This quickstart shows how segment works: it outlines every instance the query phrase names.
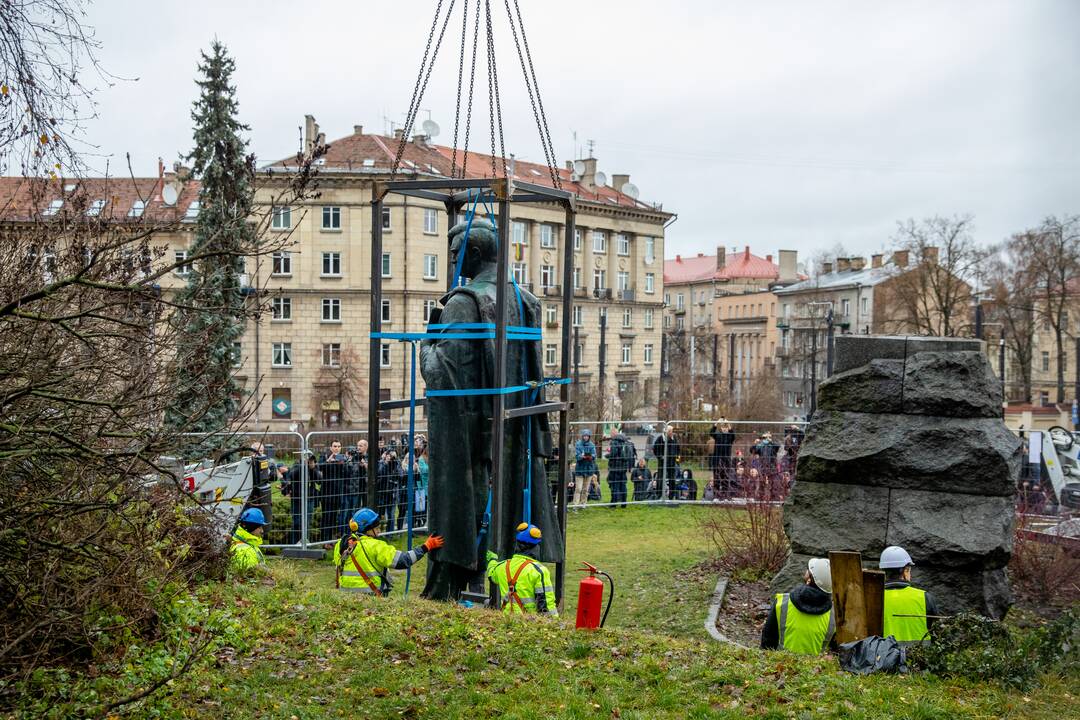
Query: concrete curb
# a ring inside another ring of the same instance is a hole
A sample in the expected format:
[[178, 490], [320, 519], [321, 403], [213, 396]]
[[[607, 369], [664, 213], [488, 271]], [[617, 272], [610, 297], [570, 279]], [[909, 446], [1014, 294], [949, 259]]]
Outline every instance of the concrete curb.
[[749, 649], [743, 645], [735, 641], [730, 639], [718, 630], [716, 623], [722, 605], [728, 582], [728, 578], [722, 575], [717, 581], [706, 619], [704, 623], [704, 627], [711, 637], [720, 642], [726, 643], [742, 649]]

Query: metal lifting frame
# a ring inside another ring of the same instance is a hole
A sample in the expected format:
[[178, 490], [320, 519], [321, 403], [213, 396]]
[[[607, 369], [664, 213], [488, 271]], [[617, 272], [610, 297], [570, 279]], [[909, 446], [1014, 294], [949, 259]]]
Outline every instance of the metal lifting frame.
[[[463, 206], [480, 195], [480, 202], [494, 203], [497, 208], [498, 244], [495, 337], [496, 387], [506, 387], [507, 310], [510, 249], [510, 204], [515, 202], [538, 203], [556, 203], [565, 209], [565, 227], [563, 241], [561, 352], [561, 378], [570, 378], [571, 358], [570, 335], [573, 283], [573, 241], [575, 233], [576, 202], [572, 192], [503, 178], [460, 179], [447, 178], [436, 180], [374, 182], [372, 198], [371, 269], [368, 436], [370, 459], [378, 448], [380, 410], [409, 407], [410, 400], [379, 401], [381, 384], [382, 218], [383, 201], [387, 195], [394, 194], [438, 201], [444, 204], [448, 218], [448, 229], [454, 226]], [[492, 471], [492, 501], [491, 538], [493, 547], [502, 547], [507, 529], [507, 518], [501, 517], [504, 488], [502, 453], [505, 419], [559, 411], [559, 445], [557, 503], [559, 529], [565, 549], [568, 454], [563, 452], [569, 432], [570, 393], [568, 384], [559, 384], [559, 402], [542, 402], [533, 406], [506, 410], [504, 394], [493, 394]], [[565, 579], [565, 559], [556, 563], [555, 588], [557, 602], [561, 604]], [[369, 470], [366, 505], [377, 508], [376, 485]], [[425, 399], [416, 399], [416, 405], [426, 404]], [[448, 273], [448, 286], [454, 273]]]

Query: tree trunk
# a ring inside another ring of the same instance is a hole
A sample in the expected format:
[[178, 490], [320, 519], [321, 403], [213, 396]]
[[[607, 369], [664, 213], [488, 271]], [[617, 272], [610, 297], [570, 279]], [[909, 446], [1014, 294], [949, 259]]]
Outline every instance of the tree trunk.
[[1064, 379], [1065, 363], [1065, 351], [1063, 346], [1062, 329], [1060, 324], [1055, 326], [1055, 337], [1057, 353], [1057, 403], [1064, 403], [1065, 399], [1065, 383]]

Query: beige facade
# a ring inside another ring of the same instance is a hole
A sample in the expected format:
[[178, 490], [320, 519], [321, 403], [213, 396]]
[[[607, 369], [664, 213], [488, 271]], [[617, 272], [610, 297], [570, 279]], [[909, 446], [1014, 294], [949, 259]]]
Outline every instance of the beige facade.
[[736, 403], [746, 396], [752, 383], [759, 378], [776, 376], [776, 351], [779, 335], [777, 326], [778, 304], [776, 296], [771, 290], [721, 296], [715, 300], [716, 313], [715, 328], [722, 345], [720, 356], [725, 359], [720, 365], [725, 369], [725, 381], [733, 381], [734, 399]]
[[[367, 172], [359, 158], [355, 172], [334, 172], [319, 179], [320, 197], [310, 203], [277, 210], [276, 231], [289, 236], [288, 248], [271, 256], [249, 258], [247, 268], [264, 310], [261, 321], [248, 328], [242, 340], [240, 376], [261, 395], [253, 425], [284, 430], [299, 422], [308, 430], [335, 425], [366, 426], [369, 354], [371, 205], [373, 180], [388, 179], [388, 173]], [[662, 313], [664, 224], [671, 215], [638, 203], [620, 205], [579, 195], [574, 244], [574, 300], [571, 331], [577, 331], [579, 388], [585, 391], [599, 381], [600, 314], [607, 312], [605, 389], [612, 395], [636, 394], [635, 405], [656, 404], [659, 387]], [[384, 332], [419, 332], [426, 328], [428, 315], [446, 291], [448, 279], [447, 213], [438, 202], [392, 195], [386, 198], [383, 218], [382, 307]], [[516, 204], [511, 206], [512, 272], [516, 280], [542, 302], [544, 374], [556, 377], [560, 373], [562, 257], [565, 212], [556, 206]], [[383, 399], [409, 397], [410, 345], [402, 342], [384, 342], [380, 354]], [[183, 250], [191, 238], [176, 237], [168, 254]], [[268, 180], [257, 196], [265, 203], [274, 189]], [[423, 394], [423, 379], [417, 374], [418, 396]]]

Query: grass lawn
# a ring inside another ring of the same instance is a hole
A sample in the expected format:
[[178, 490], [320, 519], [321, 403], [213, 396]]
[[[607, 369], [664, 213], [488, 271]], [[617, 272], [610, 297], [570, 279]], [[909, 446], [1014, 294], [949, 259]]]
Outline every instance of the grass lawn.
[[[606, 630], [585, 634], [572, 630], [578, 574], [568, 576], [566, 610], [561, 621], [522, 621], [479, 609], [465, 609], [423, 601], [415, 595], [382, 600], [334, 591], [330, 564], [271, 560], [267, 579], [204, 587], [200, 594], [205, 607], [218, 607], [228, 620], [228, 644], [144, 703], [126, 708], [134, 717], [317, 718], [321, 717], [490, 718], [702, 718], [706, 717], [845, 718], [1063, 718], [1080, 716], [1080, 704], [1062, 681], [1049, 680], [1041, 690], [1025, 695], [986, 685], [921, 676], [856, 677], [840, 673], [834, 659], [740, 650], [709, 640], [702, 625], [714, 577], [687, 573], [702, 554], [694, 516], [707, 508], [637, 508], [622, 510], [595, 507], [570, 516], [570, 562], [588, 559], [616, 577], [616, 599]], [[101, 699], [130, 694], [138, 685], [123, 684], [129, 661], [108, 669], [110, 679], [44, 674], [24, 690], [24, 717], [70, 717], [88, 714], [88, 687]]]

